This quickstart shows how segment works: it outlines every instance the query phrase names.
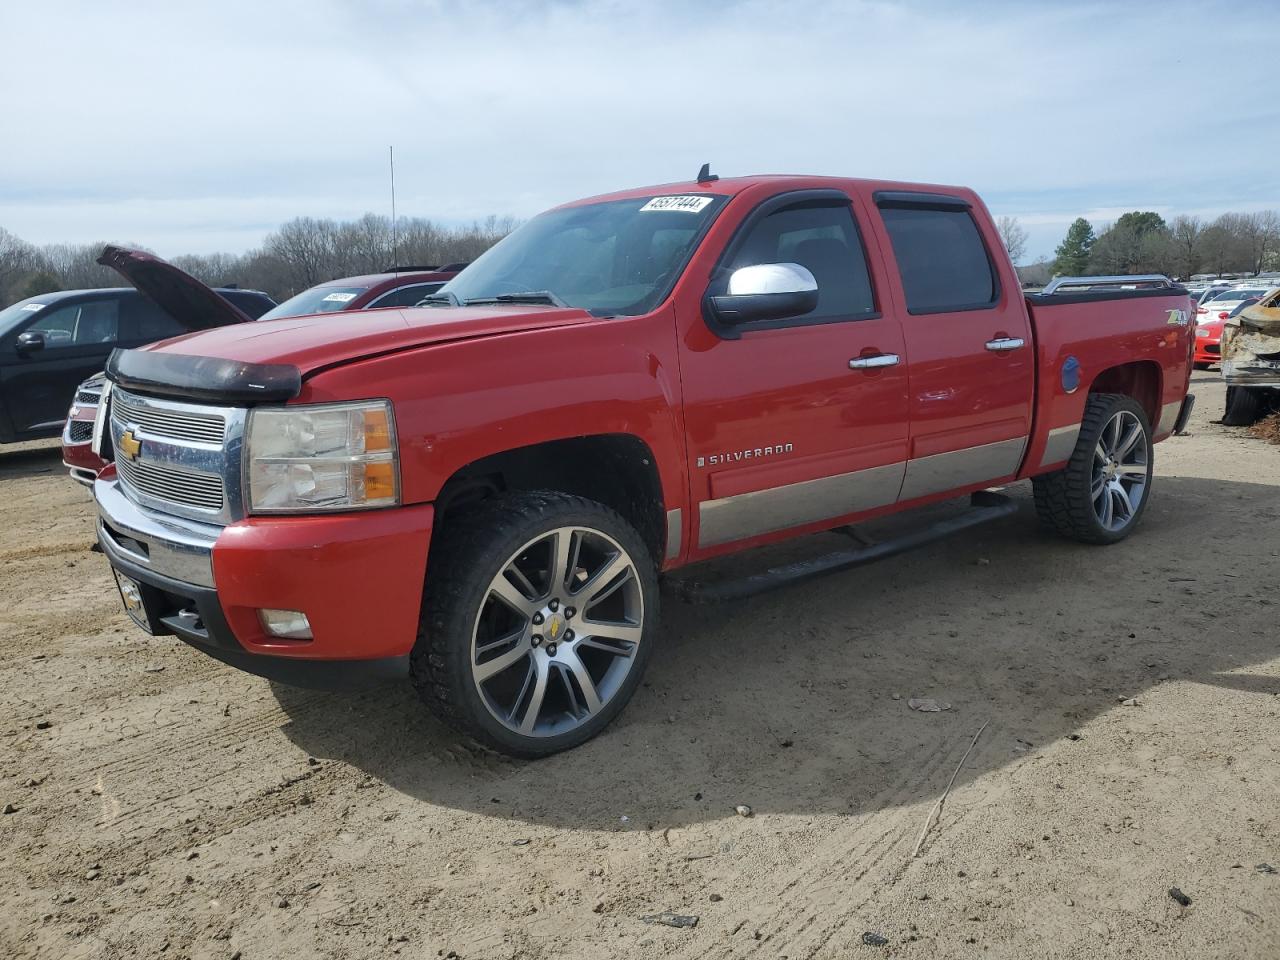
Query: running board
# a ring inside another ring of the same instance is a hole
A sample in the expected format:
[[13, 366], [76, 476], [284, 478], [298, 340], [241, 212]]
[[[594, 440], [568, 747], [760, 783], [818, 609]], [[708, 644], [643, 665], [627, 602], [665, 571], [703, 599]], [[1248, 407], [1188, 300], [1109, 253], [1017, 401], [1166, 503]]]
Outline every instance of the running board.
[[742, 599], [786, 586], [801, 583], [891, 557], [983, 524], [1016, 513], [1017, 505], [1005, 495], [988, 491], [981, 491], [971, 495], [972, 508], [962, 515], [944, 520], [900, 537], [855, 549], [838, 551], [811, 559], [775, 567], [743, 578], [708, 584], [685, 580], [675, 580], [671, 583], [684, 601], [692, 603], [714, 603]]

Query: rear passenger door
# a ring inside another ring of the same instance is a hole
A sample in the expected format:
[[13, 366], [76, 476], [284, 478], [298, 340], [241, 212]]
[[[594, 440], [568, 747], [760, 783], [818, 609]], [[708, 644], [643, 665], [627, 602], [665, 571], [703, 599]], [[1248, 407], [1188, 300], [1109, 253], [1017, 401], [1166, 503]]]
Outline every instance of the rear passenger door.
[[890, 272], [900, 283], [897, 309], [909, 359], [909, 457], [899, 500], [906, 501], [1008, 478], [1018, 471], [1029, 435], [1035, 376], [1034, 350], [1027, 312], [1013, 277], [1003, 280], [992, 252], [999, 240], [993, 231], [983, 229], [989, 218], [976, 218], [969, 202], [960, 197], [908, 192], [881, 192], [873, 196], [898, 270]]

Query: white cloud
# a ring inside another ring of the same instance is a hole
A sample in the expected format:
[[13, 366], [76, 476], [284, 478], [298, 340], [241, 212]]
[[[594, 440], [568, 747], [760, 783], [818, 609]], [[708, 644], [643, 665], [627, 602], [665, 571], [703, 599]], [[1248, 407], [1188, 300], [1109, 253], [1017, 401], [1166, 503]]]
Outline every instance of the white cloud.
[[[994, 210], [1065, 227], [1079, 209], [1234, 209], [1280, 205], [1275, 166], [1280, 130], [1266, 59], [1235, 50], [1220, 70], [1206, 70], [1194, 44], [1242, 8], [1185, 4], [972, 4], [752, 0], [731, 4], [517, 3], [321, 2], [270, 3], [223, 0], [204, 4], [134, 3], [115, 13], [104, 4], [6, 5], [0, 17], [6, 141], [0, 152], [0, 225], [35, 242], [129, 238], [169, 254], [251, 246], [274, 224], [295, 215], [346, 216], [388, 208], [386, 146], [396, 144], [400, 212], [456, 220], [507, 213], [525, 216], [563, 200], [626, 186], [687, 178], [707, 159], [722, 173], [809, 172], [967, 183], [985, 194]], [[1219, 129], [1224, 136], [1211, 151], [1196, 144]]]

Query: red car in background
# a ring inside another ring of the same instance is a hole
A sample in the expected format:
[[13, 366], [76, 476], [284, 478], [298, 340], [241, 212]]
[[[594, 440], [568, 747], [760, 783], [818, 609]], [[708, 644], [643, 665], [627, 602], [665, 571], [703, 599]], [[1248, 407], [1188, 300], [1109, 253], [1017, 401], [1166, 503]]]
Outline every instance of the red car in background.
[[[452, 263], [447, 265], [398, 267], [383, 273], [335, 279], [310, 288], [279, 304], [255, 319], [268, 320], [298, 316], [413, 305], [434, 293], [466, 267], [468, 263]], [[96, 374], [79, 386], [67, 418], [62, 437], [62, 457], [72, 479], [90, 487], [106, 463], [91, 448], [93, 425], [103, 385], [103, 375]], [[110, 253], [104, 253], [103, 260], [107, 260]]]
[[383, 273], [335, 279], [312, 287], [283, 302], [259, 318], [265, 320], [342, 311], [411, 306], [434, 293], [465, 267], [467, 263], [454, 263], [441, 266], [419, 266], [399, 267]]

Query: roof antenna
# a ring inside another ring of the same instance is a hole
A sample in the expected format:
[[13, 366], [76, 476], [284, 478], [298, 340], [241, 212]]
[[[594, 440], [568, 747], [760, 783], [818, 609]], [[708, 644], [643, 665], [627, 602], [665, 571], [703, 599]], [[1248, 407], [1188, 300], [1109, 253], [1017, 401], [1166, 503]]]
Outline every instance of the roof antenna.
[[701, 167], [697, 177], [697, 183], [708, 183], [720, 180], [719, 176], [711, 173], [709, 163], [704, 163]]
[[392, 270], [398, 273], [399, 260], [395, 191], [394, 147], [389, 145], [390, 176], [391, 210], [392, 254]]

